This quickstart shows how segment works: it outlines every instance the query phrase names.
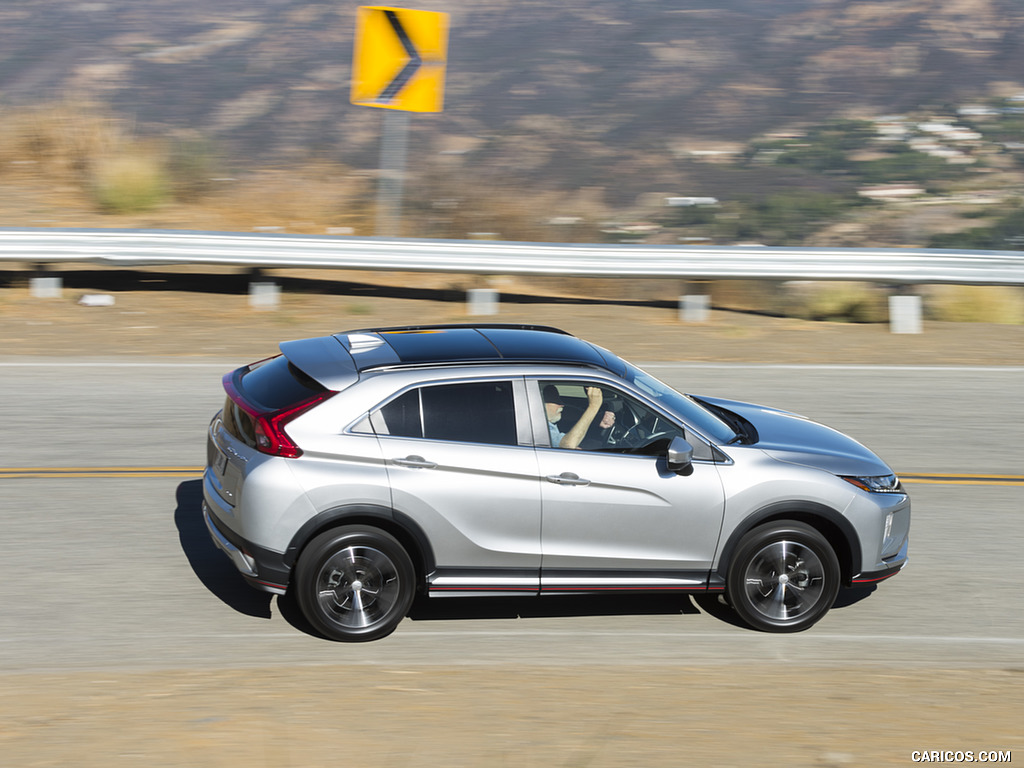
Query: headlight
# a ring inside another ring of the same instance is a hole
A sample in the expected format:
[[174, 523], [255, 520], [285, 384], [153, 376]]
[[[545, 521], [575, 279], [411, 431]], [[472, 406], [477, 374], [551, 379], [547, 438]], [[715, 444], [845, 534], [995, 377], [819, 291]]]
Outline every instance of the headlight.
[[893, 474], [881, 476], [841, 476], [842, 479], [868, 492], [875, 493], [903, 493], [903, 488], [898, 478]]

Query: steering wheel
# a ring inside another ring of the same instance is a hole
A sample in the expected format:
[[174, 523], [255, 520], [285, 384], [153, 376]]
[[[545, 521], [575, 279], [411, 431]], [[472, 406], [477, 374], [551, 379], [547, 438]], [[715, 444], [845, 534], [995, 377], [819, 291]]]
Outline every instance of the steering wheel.
[[617, 424], [612, 427], [609, 436], [608, 444], [617, 445], [622, 445], [629, 448], [636, 447], [646, 442], [649, 432], [639, 421], [628, 427], [623, 427]]

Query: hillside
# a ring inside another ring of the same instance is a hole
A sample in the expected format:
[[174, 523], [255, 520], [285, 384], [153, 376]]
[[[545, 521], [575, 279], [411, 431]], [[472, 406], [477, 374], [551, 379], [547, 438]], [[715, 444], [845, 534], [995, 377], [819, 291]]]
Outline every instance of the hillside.
[[[792, 187], [841, 196], [854, 194], [854, 182], [795, 163], [782, 169], [749, 162], [751, 143], [769, 133], [795, 134], [831, 120], [908, 113], [954, 115], [963, 104], [986, 104], [1024, 93], [1024, 6], [1017, 0], [886, 0], [880, 3], [833, 0], [559, 0], [441, 0], [416, 6], [452, 14], [445, 112], [412, 116], [409, 158], [411, 199], [453, 197], [471, 183], [510, 191], [581, 190], [610, 210], [633, 212], [644, 195], [706, 195], [729, 201]], [[232, 173], [294, 166], [311, 160], [337, 162], [358, 170], [377, 168], [382, 111], [348, 103], [356, 3], [329, 4], [286, 0], [222, 0], [215, 5], [195, 0], [26, 0], [0, 4], [0, 104], [8, 109], [72, 96], [102, 102], [133, 122], [136, 133], [212, 145]]]

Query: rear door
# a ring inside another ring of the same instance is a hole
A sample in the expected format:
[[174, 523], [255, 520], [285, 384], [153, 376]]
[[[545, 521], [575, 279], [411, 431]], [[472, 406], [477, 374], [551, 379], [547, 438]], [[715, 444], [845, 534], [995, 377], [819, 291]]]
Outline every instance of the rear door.
[[532, 594], [539, 590], [541, 492], [525, 401], [525, 382], [520, 378], [499, 379], [442, 382], [411, 388], [395, 395], [371, 414], [371, 422], [381, 445], [391, 488], [393, 509], [414, 519], [430, 539], [438, 569], [427, 578], [431, 594]]

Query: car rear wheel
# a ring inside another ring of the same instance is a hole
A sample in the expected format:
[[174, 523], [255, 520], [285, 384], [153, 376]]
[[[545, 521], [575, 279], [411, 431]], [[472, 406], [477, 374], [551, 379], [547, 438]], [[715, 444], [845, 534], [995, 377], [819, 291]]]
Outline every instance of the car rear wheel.
[[736, 612], [747, 624], [756, 629], [771, 632], [795, 632], [807, 629], [823, 617], [835, 602], [840, 583], [840, 568], [835, 552], [822, 534], [810, 526], [794, 521], [784, 521], [761, 526], [748, 533], [740, 540], [728, 572], [727, 589], [729, 601]]
[[376, 640], [393, 632], [410, 608], [415, 593], [415, 577], [411, 559], [400, 543], [389, 534], [378, 529], [359, 526], [345, 526], [325, 532], [311, 541], [297, 563], [295, 584], [298, 601], [304, 615], [316, 629], [332, 640], [358, 642]]

